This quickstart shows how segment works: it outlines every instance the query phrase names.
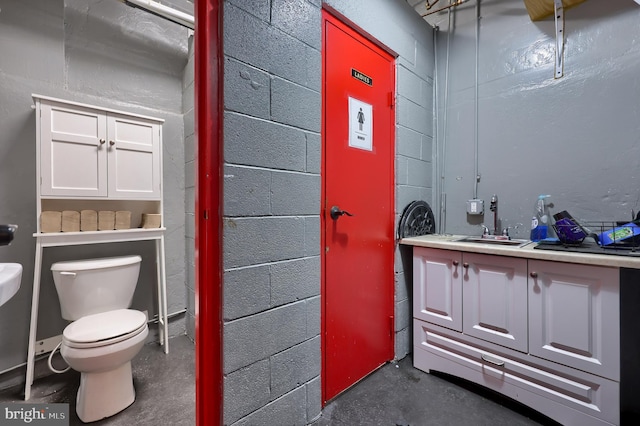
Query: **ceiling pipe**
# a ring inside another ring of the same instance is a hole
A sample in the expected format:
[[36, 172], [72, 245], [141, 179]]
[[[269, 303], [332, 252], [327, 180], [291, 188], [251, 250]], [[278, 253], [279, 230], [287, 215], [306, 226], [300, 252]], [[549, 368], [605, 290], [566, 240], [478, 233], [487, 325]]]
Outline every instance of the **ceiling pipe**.
[[172, 8], [152, 0], [118, 0], [127, 5], [141, 9], [190, 29], [195, 30], [195, 21], [194, 16]]
[[[433, 14], [437, 13], [444, 10], [449, 9], [467, 2], [468, 0], [457, 0], [455, 2], [443, 7], [433, 11], [431, 11], [420, 15], [423, 17]], [[426, 7], [429, 9], [437, 2], [434, 2], [434, 3]], [[429, 4], [428, 1], [427, 4]]]

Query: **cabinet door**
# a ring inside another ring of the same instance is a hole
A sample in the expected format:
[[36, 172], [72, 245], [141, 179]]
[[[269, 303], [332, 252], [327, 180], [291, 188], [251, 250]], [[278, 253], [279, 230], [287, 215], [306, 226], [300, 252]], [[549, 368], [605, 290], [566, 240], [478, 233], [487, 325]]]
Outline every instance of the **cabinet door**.
[[413, 307], [414, 317], [458, 331], [462, 331], [461, 255], [458, 251], [438, 250], [419, 247], [415, 247], [413, 259]]
[[40, 112], [40, 138], [41, 196], [107, 196], [107, 148], [105, 143], [106, 133], [106, 123], [104, 115], [90, 109], [75, 107], [71, 108], [53, 103], [42, 102]]
[[530, 260], [529, 265], [529, 310], [530, 334], [529, 346], [531, 354], [588, 372], [619, 381], [620, 358], [619, 293], [619, 272], [617, 268], [600, 267]]
[[156, 123], [139, 119], [135, 119], [115, 114], [107, 114], [109, 146], [108, 166], [109, 172], [109, 197], [116, 198], [139, 198], [159, 199], [161, 191], [160, 156], [160, 126]]
[[527, 351], [528, 342], [527, 319], [527, 259], [464, 253], [463, 258], [463, 333], [523, 352]]

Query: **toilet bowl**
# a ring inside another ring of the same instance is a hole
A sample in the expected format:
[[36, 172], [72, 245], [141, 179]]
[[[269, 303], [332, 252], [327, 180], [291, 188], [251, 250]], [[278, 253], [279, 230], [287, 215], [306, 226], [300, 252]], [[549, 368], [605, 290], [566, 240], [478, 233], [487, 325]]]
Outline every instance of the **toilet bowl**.
[[133, 403], [135, 399], [131, 363], [142, 347], [148, 334], [147, 317], [143, 312], [129, 309], [137, 281], [141, 260], [140, 256], [121, 257], [57, 263], [51, 267], [59, 297], [63, 318], [74, 321], [64, 329], [60, 350], [61, 355], [71, 368], [81, 373], [75, 411], [82, 422], [94, 422], [113, 415], [123, 410]]

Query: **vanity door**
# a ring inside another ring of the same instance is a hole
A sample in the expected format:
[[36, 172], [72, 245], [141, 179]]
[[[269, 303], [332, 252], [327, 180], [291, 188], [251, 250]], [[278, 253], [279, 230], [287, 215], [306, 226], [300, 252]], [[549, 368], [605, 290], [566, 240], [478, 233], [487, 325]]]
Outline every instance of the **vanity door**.
[[469, 253], [463, 253], [463, 330], [465, 334], [520, 351], [526, 352], [528, 344], [527, 315], [527, 259]]
[[529, 260], [529, 318], [530, 327], [529, 346], [530, 354], [614, 380], [620, 380], [620, 365], [619, 270], [615, 268], [601, 267], [545, 261]]

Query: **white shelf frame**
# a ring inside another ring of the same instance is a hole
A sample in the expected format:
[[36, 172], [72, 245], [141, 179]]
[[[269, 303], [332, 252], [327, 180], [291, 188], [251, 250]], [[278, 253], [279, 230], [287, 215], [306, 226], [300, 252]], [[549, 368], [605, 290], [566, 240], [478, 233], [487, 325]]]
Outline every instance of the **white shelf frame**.
[[36, 117], [36, 140], [37, 206], [36, 210], [37, 220], [37, 232], [33, 234], [36, 240], [32, 301], [25, 387], [25, 401], [31, 398], [31, 389], [34, 379], [37, 329], [42, 267], [42, 256], [45, 248], [138, 241], [155, 241], [155, 250], [159, 340], [166, 355], [169, 351], [165, 248], [164, 235], [166, 230], [163, 215], [161, 228], [136, 228], [107, 231], [93, 231], [41, 233], [40, 220], [43, 204], [50, 206], [60, 202], [74, 210], [81, 204], [93, 209], [98, 209], [101, 205], [110, 210], [117, 209], [132, 210], [133, 216], [138, 217], [142, 212], [163, 214], [163, 201], [162, 174], [160, 172], [160, 198], [123, 199], [106, 197], [42, 196], [41, 191], [41, 144], [40, 135], [41, 129], [40, 110], [42, 101], [48, 101], [124, 115], [131, 117], [154, 121], [160, 124], [159, 132], [160, 144], [158, 155], [160, 167], [162, 170], [162, 126], [164, 120], [148, 116], [50, 97], [33, 94], [34, 108], [38, 113]]
[[153, 229], [137, 229], [106, 231], [58, 233], [37, 233], [32, 235], [36, 238], [36, 246], [32, 300], [25, 389], [25, 400], [29, 400], [31, 396], [31, 388], [34, 378], [37, 328], [42, 262], [42, 256], [44, 248], [66, 246], [123, 242], [153, 240], [155, 244], [158, 301], [158, 322], [160, 341], [166, 355], [169, 351], [168, 330], [168, 320], [166, 286], [165, 253], [164, 236], [165, 228], [155, 228]]

